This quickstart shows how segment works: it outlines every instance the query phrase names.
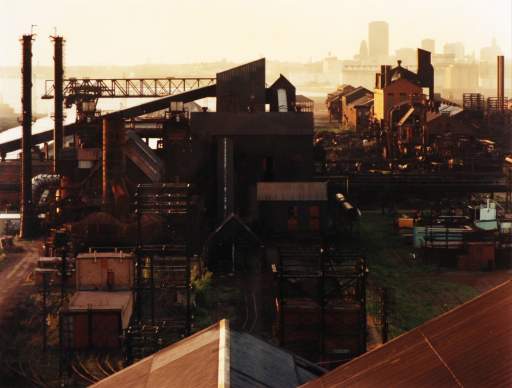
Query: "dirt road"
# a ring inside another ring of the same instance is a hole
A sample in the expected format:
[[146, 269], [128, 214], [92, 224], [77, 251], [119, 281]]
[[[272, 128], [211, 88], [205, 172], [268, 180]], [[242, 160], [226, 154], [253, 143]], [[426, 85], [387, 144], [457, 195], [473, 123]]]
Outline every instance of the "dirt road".
[[8, 317], [19, 301], [26, 297], [33, 286], [32, 277], [32, 273], [37, 261], [39, 254], [38, 249], [40, 242], [36, 241], [19, 241], [17, 245], [23, 247], [23, 252], [17, 253], [8, 253], [6, 261], [0, 268], [0, 323]]

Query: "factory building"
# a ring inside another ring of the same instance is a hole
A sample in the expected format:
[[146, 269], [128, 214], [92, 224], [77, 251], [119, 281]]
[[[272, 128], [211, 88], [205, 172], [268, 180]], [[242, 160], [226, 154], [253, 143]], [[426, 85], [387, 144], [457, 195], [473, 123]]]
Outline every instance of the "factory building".
[[294, 388], [314, 379], [324, 373], [323, 369], [295, 355], [267, 343], [249, 334], [230, 329], [228, 321], [223, 320], [175, 344], [170, 346], [91, 386], [97, 388], [117, 387], [127, 385], [134, 387], [179, 387], [184, 388], [207, 387], [228, 387], [239, 388], [255, 386]]

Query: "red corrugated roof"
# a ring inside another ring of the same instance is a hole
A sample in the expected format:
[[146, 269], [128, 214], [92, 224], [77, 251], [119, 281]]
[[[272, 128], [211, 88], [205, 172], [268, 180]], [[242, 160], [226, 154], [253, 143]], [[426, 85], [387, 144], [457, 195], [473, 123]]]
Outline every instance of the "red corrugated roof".
[[91, 386], [97, 388], [119, 387], [124, 388], [147, 387], [164, 388], [179, 387], [188, 388], [217, 386], [218, 379], [219, 339], [220, 324], [218, 323], [207, 328], [132, 365]]
[[91, 387], [98, 388], [198, 388], [221, 387], [242, 388], [249, 387], [294, 388], [321, 375], [325, 370], [250, 335], [230, 330], [226, 319], [180, 341], [104, 379]]
[[508, 281], [492, 290], [402, 335], [380, 347], [330, 372], [318, 379], [303, 385], [304, 388], [329, 387], [499, 387], [512, 387], [512, 281]]

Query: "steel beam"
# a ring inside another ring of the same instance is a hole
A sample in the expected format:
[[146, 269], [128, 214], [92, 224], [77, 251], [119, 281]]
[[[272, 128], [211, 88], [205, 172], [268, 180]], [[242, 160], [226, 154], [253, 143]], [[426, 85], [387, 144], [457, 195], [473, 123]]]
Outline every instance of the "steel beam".
[[[93, 96], [97, 98], [134, 98], [151, 97], [155, 98], [169, 96], [195, 89], [215, 84], [216, 78], [208, 77], [185, 77], [181, 78], [171, 77], [165, 78], [124, 78], [96, 79], [82, 78], [84, 79], [71, 78], [63, 80], [63, 94], [65, 98], [77, 97], [82, 95]], [[56, 96], [55, 84], [57, 83], [57, 76], [54, 81], [50, 80], [45, 81], [45, 93], [42, 98], [45, 99], [50, 99]]]

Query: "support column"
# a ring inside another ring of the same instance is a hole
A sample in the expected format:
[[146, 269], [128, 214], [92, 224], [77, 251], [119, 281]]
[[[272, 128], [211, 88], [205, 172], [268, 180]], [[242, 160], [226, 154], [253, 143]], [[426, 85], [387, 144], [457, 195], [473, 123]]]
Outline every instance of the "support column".
[[107, 118], [104, 118], [102, 122], [102, 207], [105, 208], [107, 207], [109, 200], [110, 177], [109, 168], [109, 143], [108, 138], [109, 126], [109, 122]]
[[[122, 148], [125, 141], [124, 130], [124, 123], [122, 119], [117, 117], [103, 118], [102, 129], [102, 206], [107, 211], [112, 205], [113, 194], [112, 189], [113, 185], [117, 185], [117, 190], [124, 190], [123, 183], [125, 170], [123, 153]], [[117, 200], [125, 193], [117, 192]]]

